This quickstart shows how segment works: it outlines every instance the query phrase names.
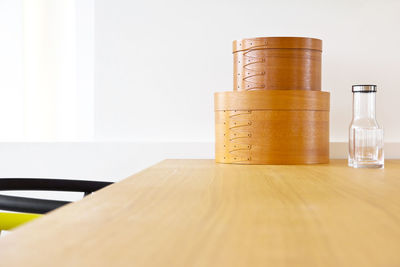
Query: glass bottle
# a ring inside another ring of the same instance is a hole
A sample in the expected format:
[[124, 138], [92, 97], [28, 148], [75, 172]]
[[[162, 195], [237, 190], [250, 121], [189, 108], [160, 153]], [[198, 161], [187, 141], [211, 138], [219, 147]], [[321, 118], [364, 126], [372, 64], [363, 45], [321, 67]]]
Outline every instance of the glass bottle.
[[348, 166], [356, 168], [384, 168], [383, 136], [383, 129], [377, 124], [375, 107], [376, 103], [375, 97], [377, 89], [377, 85], [352, 85], [353, 99], [353, 116], [349, 131], [349, 145]]

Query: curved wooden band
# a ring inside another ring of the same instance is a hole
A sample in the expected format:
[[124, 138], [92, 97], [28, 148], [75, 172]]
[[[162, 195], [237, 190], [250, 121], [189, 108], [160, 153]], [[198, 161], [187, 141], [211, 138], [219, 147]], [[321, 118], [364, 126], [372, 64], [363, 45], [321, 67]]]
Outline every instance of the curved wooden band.
[[296, 37], [262, 37], [260, 38], [253, 38], [237, 40], [233, 41], [233, 53], [240, 51], [251, 49], [260, 49], [279, 48], [306, 49], [310, 49], [322, 51], [322, 40], [314, 38]]
[[214, 94], [215, 111], [232, 110], [302, 110], [325, 111], [329, 111], [330, 107], [330, 93], [321, 91], [299, 90], [256, 90], [254, 91], [222, 92], [218, 92]]

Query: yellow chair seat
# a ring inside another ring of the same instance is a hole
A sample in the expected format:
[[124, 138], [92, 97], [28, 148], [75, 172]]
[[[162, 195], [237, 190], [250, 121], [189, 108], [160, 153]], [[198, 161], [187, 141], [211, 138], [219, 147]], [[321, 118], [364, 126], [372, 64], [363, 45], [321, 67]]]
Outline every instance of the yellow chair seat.
[[0, 212], [0, 231], [5, 230], [10, 230], [16, 227], [35, 219], [39, 217], [41, 217], [42, 216], [38, 214], [22, 213], [6, 213]]

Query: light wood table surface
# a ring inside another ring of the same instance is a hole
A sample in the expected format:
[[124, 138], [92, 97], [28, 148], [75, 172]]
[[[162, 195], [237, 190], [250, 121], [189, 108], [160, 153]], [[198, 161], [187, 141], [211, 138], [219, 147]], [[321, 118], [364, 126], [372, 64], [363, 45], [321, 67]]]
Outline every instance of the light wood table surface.
[[0, 239], [0, 266], [186, 266], [342, 266], [400, 266], [400, 160], [387, 160], [385, 169], [354, 169], [347, 167], [345, 160], [331, 160], [331, 164], [300, 166], [250, 166], [217, 164], [210, 160], [166, 160], [160, 163], [73, 204], [64, 207], [18, 229]]

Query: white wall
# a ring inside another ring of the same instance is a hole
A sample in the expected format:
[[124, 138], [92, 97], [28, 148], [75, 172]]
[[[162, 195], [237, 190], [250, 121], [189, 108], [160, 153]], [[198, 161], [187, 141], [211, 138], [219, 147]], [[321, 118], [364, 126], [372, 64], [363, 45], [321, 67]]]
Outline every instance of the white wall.
[[77, 92], [76, 83], [77, 67], [76, 8], [75, 1], [67, 0], [52, 1], [48, 0], [23, 0], [23, 48], [24, 84], [24, 132], [26, 139], [37, 141], [71, 139], [77, 136]]
[[212, 158], [214, 150], [213, 144], [209, 143], [150, 143], [120, 142], [63, 142], [59, 143], [49, 142], [41, 142], [25, 143], [0, 143], [1, 150], [0, 153], [0, 177], [51, 177], [118, 181], [166, 158]]
[[94, 135], [94, 0], [0, 0], [0, 7], [0, 141], [38, 141], [92, 140]]
[[97, 0], [95, 6], [95, 31], [96, 62], [95, 66], [96, 108], [95, 134], [99, 140], [169, 141], [213, 141], [213, 92], [232, 90], [232, 66], [231, 43], [233, 39], [258, 36], [307, 36], [320, 38], [324, 41], [323, 64], [323, 89], [331, 92], [331, 142], [347, 142], [347, 129], [351, 119], [351, 85], [358, 83], [375, 83], [379, 86], [377, 108], [378, 120], [385, 128], [386, 142], [400, 142], [400, 125], [398, 115], [400, 111], [400, 81], [398, 77], [400, 60], [400, 1], [364, 0], [301, 1], [275, 0], [225, 1], [207, 0], [201, 1], [159, 0], [153, 1]]
[[[214, 148], [213, 143], [159, 143], [109, 142], [24, 142], [22, 143], [0, 143], [0, 177], [39, 177], [96, 180], [103, 181], [118, 181], [167, 158], [213, 158]], [[34, 197], [75, 201], [82, 197], [81, 193], [61, 192], [17, 192], [11, 191], [6, 194]]]
[[13, 0], [2, 0], [0, 3], [0, 126], [0, 138], [3, 140], [18, 139], [23, 136], [23, 82], [22, 78], [23, 74], [22, 54], [23, 48], [22, 41], [23, 37], [22, 6], [22, 2]]

